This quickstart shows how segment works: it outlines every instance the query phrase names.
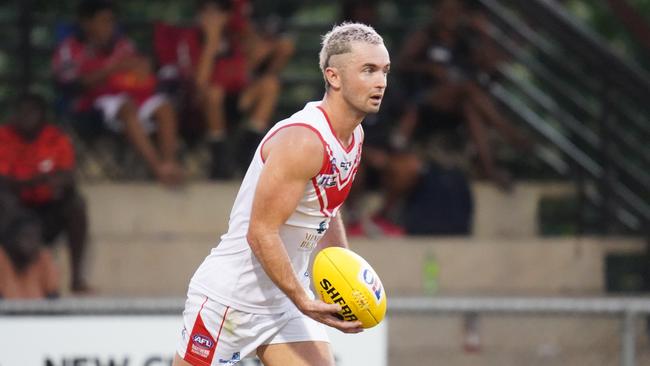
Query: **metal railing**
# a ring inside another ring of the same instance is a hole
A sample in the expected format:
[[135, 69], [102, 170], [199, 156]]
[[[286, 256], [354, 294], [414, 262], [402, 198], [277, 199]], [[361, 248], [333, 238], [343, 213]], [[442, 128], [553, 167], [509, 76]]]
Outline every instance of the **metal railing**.
[[[611, 316], [619, 318], [621, 322], [620, 345], [621, 366], [636, 366], [636, 321], [640, 316], [650, 316], [650, 298], [635, 297], [567, 298], [532, 297], [394, 297], [388, 303], [388, 316], [422, 314], [437, 316], [449, 314], [540, 315], [586, 315]], [[181, 315], [184, 304], [184, 298], [142, 298], [126, 299], [104, 298], [65, 298], [56, 300], [8, 300], [0, 301], [0, 316], [103, 315]]]
[[[575, 179], [579, 193], [591, 205], [598, 208], [601, 214], [599, 226], [605, 234], [609, 232], [613, 222], [617, 222], [633, 232], [648, 235], [647, 226], [650, 221], [650, 205], [646, 194], [650, 176], [646, 173], [650, 160], [650, 151], [642, 142], [648, 133], [647, 106], [641, 102], [650, 91], [649, 76], [635, 65], [618, 57], [595, 35], [577, 23], [558, 5], [548, 1], [538, 0], [530, 1], [478, 0], [496, 24], [491, 36], [507, 55], [527, 68], [528, 77], [517, 77], [506, 69], [502, 70], [502, 79], [493, 94], [506, 108], [556, 149], [563, 160], [576, 169], [557, 172]], [[640, 115], [630, 114], [614, 95], [634, 106]], [[584, 193], [585, 178], [598, 190]], [[610, 76], [611, 72], [634, 82], [622, 83]], [[580, 207], [580, 211], [585, 212], [588, 207]]]

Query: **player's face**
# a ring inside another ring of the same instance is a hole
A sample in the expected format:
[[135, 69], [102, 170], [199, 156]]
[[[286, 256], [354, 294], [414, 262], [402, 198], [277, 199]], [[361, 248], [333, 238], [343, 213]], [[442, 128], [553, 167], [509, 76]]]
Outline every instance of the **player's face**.
[[352, 52], [346, 55], [345, 65], [341, 68], [341, 93], [346, 102], [359, 111], [364, 114], [371, 113], [378, 113], [384, 93], [387, 86], [387, 76], [390, 69], [390, 60], [388, 52], [384, 45], [376, 45], [356, 42], [352, 46]]

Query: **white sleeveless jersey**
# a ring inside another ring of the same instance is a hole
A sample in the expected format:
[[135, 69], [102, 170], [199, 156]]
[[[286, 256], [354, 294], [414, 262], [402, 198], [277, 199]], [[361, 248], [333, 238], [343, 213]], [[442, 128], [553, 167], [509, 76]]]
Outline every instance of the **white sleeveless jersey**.
[[264, 163], [261, 153], [262, 147], [266, 141], [281, 129], [292, 126], [302, 126], [315, 132], [323, 143], [325, 152], [321, 171], [306, 184], [303, 196], [294, 212], [280, 229], [280, 235], [291, 260], [294, 269], [306, 290], [309, 288], [309, 275], [307, 271], [311, 252], [327, 230], [331, 217], [335, 216], [349, 192], [360, 162], [363, 138], [363, 131], [360, 125], [354, 130], [351, 143], [345, 148], [336, 137], [325, 111], [319, 107], [320, 102], [310, 102], [300, 111], [275, 125], [266, 135], [258, 147], [245, 176], [231, 212], [228, 231], [196, 271], [190, 283], [190, 289], [199, 291], [221, 303], [243, 311], [268, 314], [284, 312], [294, 306], [290, 300], [269, 278], [252, 251], [246, 239], [254, 194]]

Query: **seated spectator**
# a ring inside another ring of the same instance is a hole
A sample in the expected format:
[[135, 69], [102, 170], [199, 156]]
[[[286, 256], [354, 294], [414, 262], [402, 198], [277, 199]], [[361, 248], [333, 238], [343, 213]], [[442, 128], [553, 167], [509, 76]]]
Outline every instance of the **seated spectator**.
[[11, 220], [8, 230], [0, 236], [0, 298], [9, 299], [20, 299], [53, 298], [58, 297], [60, 290], [58, 269], [49, 250], [41, 245], [41, 233], [39, 221], [33, 217], [22, 215]]
[[71, 289], [75, 292], [86, 292], [88, 288], [82, 273], [82, 268], [87, 239], [87, 222], [85, 202], [76, 187], [74, 176], [75, 158], [73, 148], [69, 139], [63, 131], [46, 121], [46, 103], [40, 96], [28, 94], [19, 98], [16, 104], [16, 111], [7, 125], [0, 126], [0, 194], [4, 209], [0, 209], [0, 228], [8, 229], [14, 216], [25, 212], [36, 217], [41, 226], [42, 239], [46, 246], [51, 246], [61, 233], [65, 233], [68, 241], [72, 269]]
[[471, 139], [478, 153], [478, 157], [483, 174], [503, 188], [508, 188], [511, 180], [505, 172], [497, 168], [488, 139], [487, 127], [494, 127], [513, 145], [520, 148], [527, 148], [530, 143], [499, 111], [483, 86], [494, 72], [496, 68], [496, 62], [486, 43], [485, 19], [468, 11], [460, 0], [441, 0], [435, 7], [431, 23], [421, 30], [408, 37], [397, 61], [398, 69], [404, 74], [408, 89], [413, 91], [414, 108], [418, 111], [419, 117], [400, 127], [401, 139], [408, 140], [416, 136], [421, 137], [443, 124], [453, 126], [460, 122], [467, 126]]
[[[250, 5], [247, 0], [201, 0], [198, 5], [196, 17], [197, 26], [187, 29], [158, 23], [156, 47], [162, 69], [179, 75], [187, 92], [182, 108], [191, 112], [182, 115], [191, 115], [194, 110], [204, 119], [212, 159], [209, 174], [211, 179], [226, 179], [232, 176], [234, 159], [242, 166], [247, 167], [253, 153], [271, 122], [279, 93], [279, 73], [284, 67], [293, 52], [293, 43], [288, 39], [255, 30], [249, 19]], [[242, 133], [236, 144], [241, 149], [234, 154], [229, 153], [226, 141], [228, 122], [232, 110], [245, 115], [245, 119], [240, 129]]]
[[[456, 169], [442, 166], [430, 160], [428, 156], [412, 146], [412, 140], [417, 140], [413, 130], [418, 120], [418, 111], [407, 88], [400, 84], [399, 78], [391, 77], [379, 114], [367, 116], [364, 122], [365, 135], [363, 157], [354, 185], [346, 203], [346, 221], [348, 235], [389, 236], [446, 234], [469, 234], [471, 228], [472, 200], [468, 185], [463, 173]], [[365, 0], [345, 0], [341, 8], [342, 21], [354, 21], [377, 25], [379, 11], [377, 2]], [[381, 200], [379, 208], [367, 219], [361, 215], [361, 202], [363, 194], [370, 190], [380, 190]]]
[[[74, 94], [73, 113], [80, 115], [94, 110], [99, 112], [107, 128], [116, 132], [123, 132], [142, 156], [157, 178], [164, 184], [175, 185], [181, 181], [184, 173], [177, 159], [177, 123], [175, 113], [170, 102], [161, 94], [156, 94], [156, 79], [151, 68], [150, 61], [137, 52], [133, 43], [115, 28], [115, 11], [111, 2], [103, 0], [84, 0], [78, 5], [79, 27], [78, 32], [66, 38], [59, 46], [53, 55], [53, 71], [59, 87], [62, 91], [70, 91]], [[147, 135], [155, 130], [157, 134], [158, 147], [156, 148]]]
[[[368, 115], [363, 122], [364, 132], [364, 146], [362, 160], [349, 196], [346, 202], [346, 228], [349, 236], [400, 236], [405, 234], [405, 229], [396, 223], [400, 204], [405, 201], [418, 182], [424, 163], [418, 155], [402, 146], [396, 146], [393, 136], [397, 122], [407, 118], [413, 118], [413, 114], [406, 109], [405, 96], [400, 92], [402, 88], [394, 85], [395, 80], [391, 77], [388, 84], [391, 85], [384, 96], [379, 114]], [[346, 0], [341, 3], [341, 22], [346, 21], [360, 22], [376, 26], [378, 22], [378, 3], [366, 0]], [[379, 209], [371, 214], [369, 218], [363, 217], [361, 205], [363, 197], [367, 191], [381, 191], [382, 199]]]

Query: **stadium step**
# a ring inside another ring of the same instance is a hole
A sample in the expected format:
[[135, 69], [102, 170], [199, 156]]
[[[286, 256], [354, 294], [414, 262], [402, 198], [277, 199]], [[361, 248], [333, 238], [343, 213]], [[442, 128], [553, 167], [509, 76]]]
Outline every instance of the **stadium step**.
[[[82, 189], [88, 201], [92, 233], [96, 235], [199, 235], [211, 235], [216, 237], [227, 230], [228, 217], [239, 186], [238, 182], [227, 183], [196, 183], [177, 190], [170, 190], [150, 183], [98, 184], [84, 184]], [[504, 192], [496, 188], [491, 184], [479, 182], [472, 185], [475, 207], [473, 237], [480, 238], [528, 238], [537, 236], [540, 232], [538, 216], [538, 204], [543, 197], [563, 196], [572, 192], [572, 187], [565, 183], [517, 183], [511, 192]], [[367, 209], [371, 210], [378, 205], [379, 197], [374, 193], [367, 200]]]
[[[512, 193], [506, 194], [481, 183], [474, 185], [477, 207], [475, 234], [469, 237], [401, 238], [353, 238], [352, 247], [368, 260], [382, 276], [389, 293], [398, 295], [419, 295], [436, 291], [445, 294], [573, 294], [602, 293], [605, 287], [604, 270], [605, 255], [610, 252], [640, 252], [643, 247], [642, 239], [626, 238], [575, 238], [567, 237], [543, 238], [536, 235], [535, 202], [539, 197], [564, 193], [569, 189], [563, 184], [519, 184]], [[227, 219], [238, 188], [237, 183], [192, 184], [181, 190], [173, 191], [151, 184], [85, 184], [82, 189], [88, 201], [92, 239], [87, 266], [90, 281], [102, 295], [159, 295], [182, 296], [192, 273], [227, 229]], [[68, 261], [62, 246], [57, 258], [64, 263]]]
[[[542, 238], [522, 240], [489, 240], [470, 238], [442, 238], [353, 239], [350, 246], [370, 262], [381, 277], [390, 296], [434, 294], [452, 295], [587, 295], [603, 293], [605, 288], [604, 259], [608, 253], [640, 253], [645, 245], [641, 239], [625, 238], [607, 238], [557, 239]], [[101, 295], [122, 296], [184, 296], [188, 282], [193, 272], [217, 242], [218, 238], [212, 235], [190, 235], [182, 236], [165, 234], [161, 235], [96, 235], [91, 246], [87, 265], [90, 282]], [[63, 269], [67, 268], [66, 248], [60, 245], [57, 257]], [[431, 266], [436, 268], [431, 274]]]

